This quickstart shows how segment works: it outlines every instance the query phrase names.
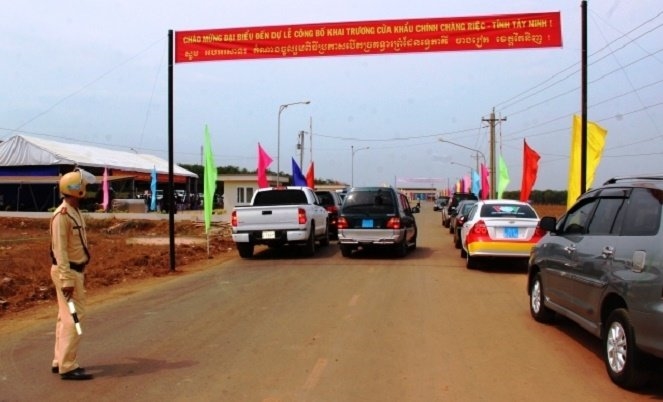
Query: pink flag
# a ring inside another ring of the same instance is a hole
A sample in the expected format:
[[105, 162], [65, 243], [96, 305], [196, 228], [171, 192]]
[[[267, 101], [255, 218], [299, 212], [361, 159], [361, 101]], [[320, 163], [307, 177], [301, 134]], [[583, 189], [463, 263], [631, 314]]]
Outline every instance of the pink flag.
[[471, 186], [471, 180], [470, 176], [464, 176], [462, 180], [463, 180], [463, 192], [470, 192]]
[[483, 164], [482, 163], [480, 167], [481, 173], [481, 199], [488, 199], [490, 194], [490, 190], [489, 173], [487, 167]]
[[267, 169], [272, 162], [272, 158], [264, 151], [260, 144], [258, 144], [258, 158], [257, 177], [259, 189], [260, 188], [268, 187], [269, 185], [266, 173]]
[[108, 210], [109, 198], [109, 190], [108, 183], [107, 168], [104, 168], [102, 183], [103, 198], [102, 203], [103, 210], [106, 211]]

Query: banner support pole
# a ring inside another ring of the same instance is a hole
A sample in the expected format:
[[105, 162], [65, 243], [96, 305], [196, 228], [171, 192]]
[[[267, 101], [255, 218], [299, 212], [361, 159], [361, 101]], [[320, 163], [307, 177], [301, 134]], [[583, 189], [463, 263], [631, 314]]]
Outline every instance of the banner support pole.
[[175, 244], [174, 231], [175, 233], [174, 216], [175, 209], [173, 193], [174, 195], [174, 174], [173, 176], [174, 165], [173, 136], [174, 138], [173, 117], [173, 80], [174, 71], [173, 30], [169, 30], [168, 33], [168, 160], [168, 192], [163, 195], [168, 197], [168, 200], [164, 200], [168, 206], [169, 216], [169, 238], [170, 260], [170, 271], [175, 271], [176, 260], [175, 255]]

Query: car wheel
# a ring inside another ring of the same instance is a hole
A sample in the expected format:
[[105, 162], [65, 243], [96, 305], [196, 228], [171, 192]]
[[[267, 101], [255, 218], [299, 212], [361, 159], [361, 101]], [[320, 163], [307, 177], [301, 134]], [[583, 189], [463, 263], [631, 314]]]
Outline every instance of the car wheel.
[[341, 253], [343, 257], [350, 257], [352, 253], [352, 247], [347, 245], [340, 245], [340, 247]]
[[405, 238], [401, 243], [396, 244], [395, 249], [397, 257], [402, 258], [406, 256], [408, 249], [407, 242]]
[[475, 269], [478, 267], [477, 258], [473, 257], [471, 257], [469, 253], [465, 252], [466, 258], [466, 268], [469, 269]]
[[315, 226], [311, 223], [309, 238], [308, 238], [304, 247], [304, 254], [309, 257], [314, 255], [315, 253]]
[[611, 379], [614, 383], [622, 387], [631, 389], [639, 387], [645, 384], [649, 378], [649, 372], [645, 367], [645, 356], [637, 348], [635, 342], [635, 335], [626, 309], [615, 309], [609, 316], [606, 322], [603, 339], [604, 347], [604, 360], [606, 368]]
[[460, 249], [462, 246], [460, 240], [460, 236], [457, 230], [454, 235], [454, 240], [453, 238], [455, 248], [458, 249]]
[[409, 247], [411, 250], [415, 250], [417, 247], [417, 237], [418, 233], [415, 233], [414, 238], [413, 236], [412, 242]]
[[254, 247], [253, 243], [236, 243], [237, 247], [240, 257], [245, 258], [252, 258], [254, 251]]
[[329, 245], [330, 243], [329, 233], [329, 229], [327, 225], [325, 231], [325, 232], [323, 237], [320, 240], [320, 246], [325, 247]]
[[540, 277], [540, 273], [536, 273], [532, 281], [530, 289], [530, 311], [531, 315], [537, 322], [548, 323], [554, 320], [555, 313], [544, 305], [545, 295], [544, 296], [543, 288]]
[[454, 229], [453, 226], [449, 225], [449, 233], [452, 234], [454, 233]]

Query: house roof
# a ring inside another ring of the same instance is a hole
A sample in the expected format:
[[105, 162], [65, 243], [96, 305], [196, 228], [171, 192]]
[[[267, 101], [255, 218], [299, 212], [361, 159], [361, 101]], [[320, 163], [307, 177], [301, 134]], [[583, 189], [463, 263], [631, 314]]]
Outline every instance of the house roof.
[[[157, 157], [152, 155], [112, 150], [98, 147], [76, 144], [69, 144], [23, 135], [16, 135], [1, 143], [0, 144], [0, 167], [23, 166], [78, 165], [84, 167], [98, 167], [150, 173], [154, 168], [158, 173], [165, 174], [169, 173], [169, 161]], [[172, 173], [179, 176], [198, 177], [195, 173], [174, 164]]]

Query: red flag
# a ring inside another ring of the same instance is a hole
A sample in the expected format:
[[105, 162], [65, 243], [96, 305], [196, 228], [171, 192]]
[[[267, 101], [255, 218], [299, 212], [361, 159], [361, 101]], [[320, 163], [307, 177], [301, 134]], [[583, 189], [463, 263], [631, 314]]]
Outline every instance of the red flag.
[[259, 188], [269, 187], [269, 184], [267, 178], [266, 171], [268, 167], [272, 162], [272, 158], [263, 150], [260, 144], [258, 144], [258, 169], [257, 167], [258, 184]]
[[487, 168], [484, 164], [480, 164], [481, 176], [481, 199], [488, 199], [490, 194], [489, 172]]
[[306, 176], [307, 186], [313, 189], [315, 188], [314, 177], [314, 164], [312, 160], [307, 171]]
[[521, 185], [520, 200], [525, 202], [529, 200], [530, 194], [536, 180], [538, 171], [538, 164], [540, 157], [538, 153], [528, 146], [525, 140], [524, 141], [523, 173]]

